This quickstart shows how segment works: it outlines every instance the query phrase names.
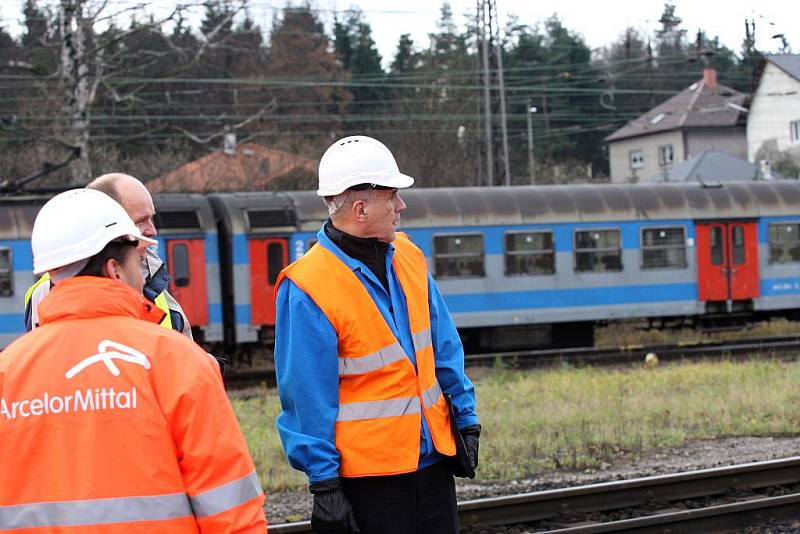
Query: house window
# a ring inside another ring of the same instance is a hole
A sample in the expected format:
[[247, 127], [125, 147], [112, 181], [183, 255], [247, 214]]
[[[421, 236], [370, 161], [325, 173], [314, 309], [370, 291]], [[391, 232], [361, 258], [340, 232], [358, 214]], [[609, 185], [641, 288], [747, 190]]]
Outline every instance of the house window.
[[683, 227], [672, 227], [668, 228], [654, 228], [642, 230], [641, 254], [642, 270], [678, 268], [686, 268], [686, 262], [685, 239], [684, 235], [685, 231]]
[[663, 167], [670, 165], [674, 162], [674, 154], [673, 145], [669, 144], [659, 146], [658, 150], [659, 154], [659, 165]]
[[510, 232], [505, 235], [505, 269], [506, 275], [549, 275], [555, 273], [555, 261], [553, 232]]
[[644, 155], [642, 150], [633, 150], [629, 152], [630, 168], [634, 170], [644, 168]]
[[780, 223], [778, 224], [770, 224], [768, 233], [769, 245], [769, 263], [795, 263], [800, 262], [800, 224], [796, 223]]
[[800, 144], [800, 120], [797, 120], [790, 122], [791, 139], [794, 144]]
[[485, 276], [483, 234], [457, 234], [455, 235], [440, 235], [434, 236], [434, 254], [435, 272], [437, 278], [481, 277]]
[[622, 270], [622, 255], [620, 230], [616, 229], [575, 231], [575, 271], [580, 272], [605, 272]]
[[11, 260], [11, 250], [3, 246], [0, 250], [0, 296], [9, 296], [13, 295], [13, 281], [12, 277], [13, 273], [13, 268]]

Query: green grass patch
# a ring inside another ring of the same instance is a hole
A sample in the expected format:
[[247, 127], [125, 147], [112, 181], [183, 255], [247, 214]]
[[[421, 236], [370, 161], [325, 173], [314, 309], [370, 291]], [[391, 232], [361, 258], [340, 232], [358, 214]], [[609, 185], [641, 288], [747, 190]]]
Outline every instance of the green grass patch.
[[[751, 436], [800, 433], [800, 364], [768, 360], [755, 360], [743, 362], [707, 362], [664, 365], [654, 369], [564, 368], [541, 371], [512, 371], [497, 367], [485, 373], [476, 382], [479, 412], [483, 427], [479, 476], [481, 480], [518, 478], [561, 467], [577, 469], [594, 466], [620, 452], [639, 453], [658, 448], [678, 446], [688, 440], [732, 436]], [[268, 491], [298, 488], [307, 484], [305, 476], [290, 467], [283, 453], [274, 423], [279, 410], [276, 392], [263, 388], [232, 401], [264, 485]]]

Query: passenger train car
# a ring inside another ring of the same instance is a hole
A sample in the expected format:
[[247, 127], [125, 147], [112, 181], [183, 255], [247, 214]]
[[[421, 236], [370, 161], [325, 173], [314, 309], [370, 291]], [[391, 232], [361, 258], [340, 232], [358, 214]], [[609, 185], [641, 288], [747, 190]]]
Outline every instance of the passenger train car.
[[[538, 345], [591, 345], [596, 322], [630, 318], [654, 319], [728, 317], [734, 314], [796, 316], [800, 303], [800, 182], [732, 182], [714, 187], [697, 184], [536, 186], [522, 187], [410, 189], [401, 193], [408, 206], [402, 217], [401, 227], [422, 250], [466, 343], [473, 350], [506, 349]], [[245, 347], [269, 344], [274, 336], [274, 284], [282, 267], [306, 254], [328, 212], [314, 192], [156, 195], [160, 248], [172, 274], [171, 290], [183, 305], [200, 341]], [[0, 199], [0, 342], [5, 345], [22, 331], [22, 297], [32, 281], [29, 239], [32, 220], [43, 198]]]

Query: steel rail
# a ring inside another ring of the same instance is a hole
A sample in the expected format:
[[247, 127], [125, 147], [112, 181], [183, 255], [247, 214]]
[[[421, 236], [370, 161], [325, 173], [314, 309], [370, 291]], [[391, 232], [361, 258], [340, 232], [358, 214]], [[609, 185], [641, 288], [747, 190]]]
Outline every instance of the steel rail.
[[[683, 343], [618, 347], [614, 348], [588, 348], [552, 349], [465, 355], [465, 364], [469, 366], [487, 366], [499, 361], [510, 367], [521, 368], [544, 367], [562, 363], [601, 365], [633, 363], [643, 362], [645, 355], [651, 352], [656, 354], [660, 360], [667, 361], [685, 358], [738, 356], [766, 352], [782, 352], [800, 349], [800, 335], [751, 338], [726, 342], [719, 342], [688, 344]], [[236, 371], [225, 375], [225, 381], [227, 386], [236, 388], [264, 383], [269, 387], [275, 387], [275, 375], [273, 370]]]
[[635, 534], [694, 533], [702, 534], [712, 532], [719, 534], [737, 532], [744, 527], [775, 521], [783, 522], [797, 519], [800, 506], [800, 492], [788, 495], [751, 500], [743, 502], [713, 506], [698, 509], [664, 513], [646, 517], [615, 521], [593, 525], [586, 525], [546, 531], [540, 534], [595, 534], [619, 532]]
[[[462, 528], [477, 525], [498, 526], [533, 522], [556, 518], [566, 513], [600, 512], [638, 506], [653, 502], [671, 502], [695, 498], [721, 495], [731, 491], [800, 483], [800, 456], [783, 459], [634, 479], [500, 497], [471, 500], [459, 503], [458, 508]], [[722, 510], [707, 517], [725, 516], [727, 509], [732, 514], [746, 513], [750, 509], [743, 505], [763, 501], [765, 507], [778, 511], [791, 506], [797, 516], [797, 501], [788, 500], [789, 504], [779, 500], [759, 499], [741, 503], [741, 509], [729, 504], [710, 508]], [[279, 524], [269, 527], [269, 533], [312, 533], [309, 521], [295, 523]], [[693, 519], [701, 510], [674, 513], [679, 521]], [[627, 524], [632, 528], [650, 524], [644, 520], [655, 521], [655, 516], [626, 521], [642, 521]], [[575, 528], [605, 528], [602, 524]], [[595, 532], [594, 530], [574, 530], [574, 532]], [[558, 532], [573, 532], [573, 530], [559, 530]], [[596, 530], [601, 533], [613, 530]]]
[[501, 361], [517, 367], [545, 366], [563, 362], [591, 364], [607, 364], [641, 362], [646, 354], [651, 352], [657, 355], [660, 360], [671, 360], [689, 357], [703, 357], [737, 355], [768, 351], [782, 351], [800, 348], [800, 335], [782, 335], [741, 339], [721, 342], [709, 342], [641, 345], [606, 348], [586, 348], [554, 349], [469, 355], [465, 356], [466, 364], [479, 365]]

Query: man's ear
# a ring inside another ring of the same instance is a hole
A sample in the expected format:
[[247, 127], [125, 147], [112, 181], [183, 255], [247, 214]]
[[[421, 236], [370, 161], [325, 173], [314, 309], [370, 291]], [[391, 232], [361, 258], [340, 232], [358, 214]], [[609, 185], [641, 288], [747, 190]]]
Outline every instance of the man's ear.
[[106, 260], [103, 266], [103, 271], [104, 275], [108, 278], [117, 280], [121, 280], [120, 269], [121, 265], [116, 259], [110, 258]]
[[357, 200], [359, 201], [354, 202], [352, 206], [353, 212], [354, 217], [358, 220], [364, 220], [366, 217], [366, 202], [362, 200]]

